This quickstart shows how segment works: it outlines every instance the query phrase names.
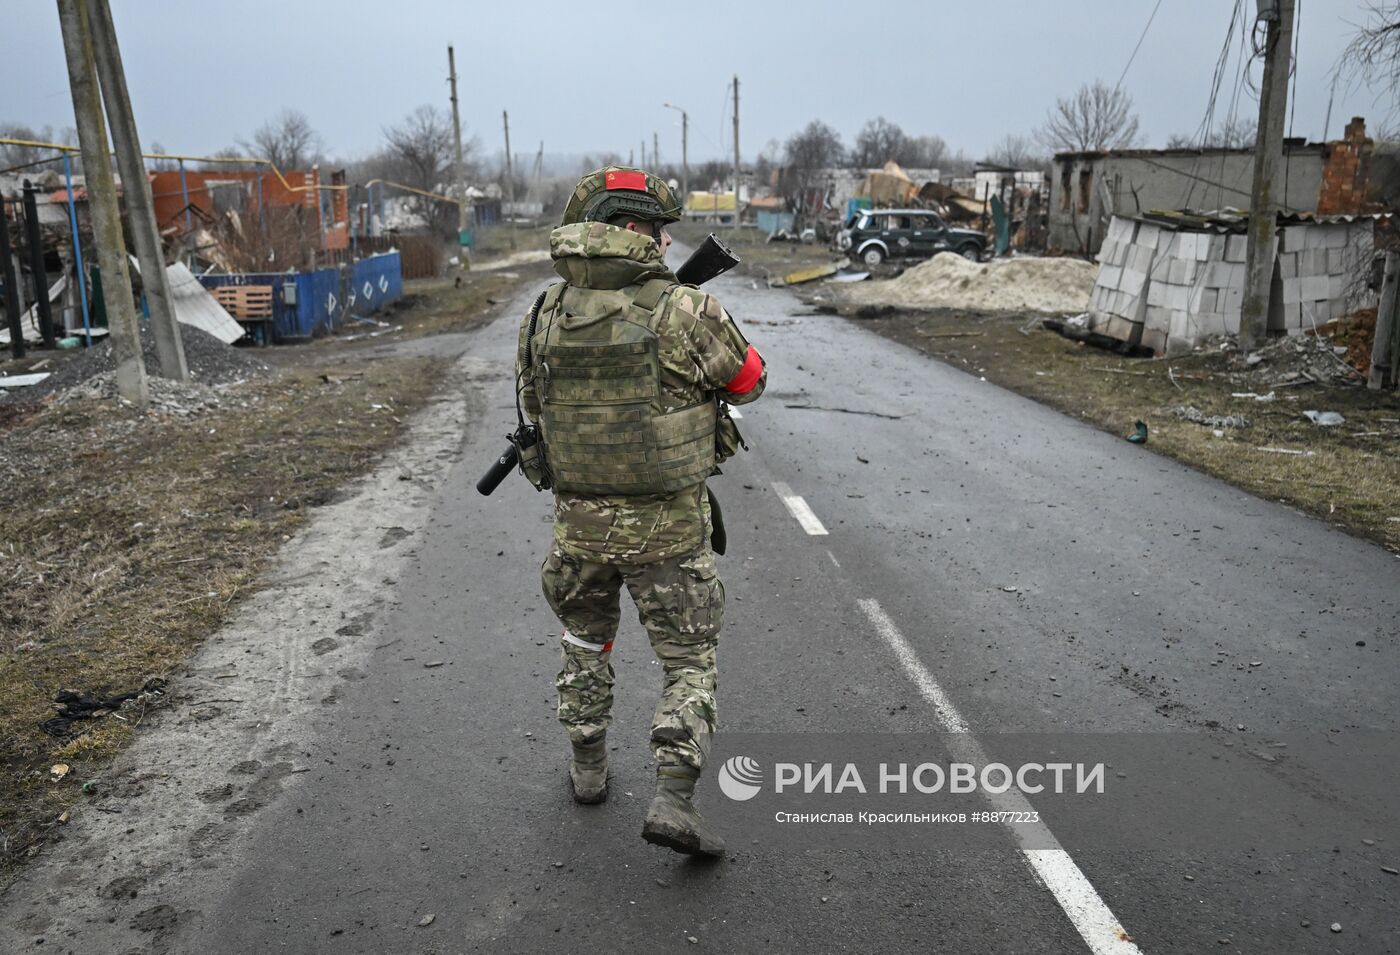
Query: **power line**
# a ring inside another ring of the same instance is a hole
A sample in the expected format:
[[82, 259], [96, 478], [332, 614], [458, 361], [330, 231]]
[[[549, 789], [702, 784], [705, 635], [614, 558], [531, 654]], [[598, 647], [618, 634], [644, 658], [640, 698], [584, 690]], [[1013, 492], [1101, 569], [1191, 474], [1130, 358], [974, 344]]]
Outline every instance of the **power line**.
[[1115, 86], [1115, 92], [1120, 88], [1123, 81], [1144, 41], [1150, 27], [1161, 5], [1162, 0], [1158, 0], [1150, 16]]

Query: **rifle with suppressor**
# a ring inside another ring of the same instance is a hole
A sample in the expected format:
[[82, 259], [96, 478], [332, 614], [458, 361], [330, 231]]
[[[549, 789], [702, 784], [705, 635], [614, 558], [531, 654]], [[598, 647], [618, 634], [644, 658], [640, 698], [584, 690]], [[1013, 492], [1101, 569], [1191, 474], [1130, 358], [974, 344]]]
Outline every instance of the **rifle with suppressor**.
[[[699, 286], [732, 269], [740, 260], [712, 232], [674, 273], [680, 284]], [[476, 488], [483, 495], [489, 496], [511, 471], [518, 468], [523, 456], [528, 460], [537, 454], [536, 448], [540, 439], [538, 427], [524, 421], [522, 417], [516, 431], [506, 436], [509, 444], [477, 483]], [[527, 342], [533, 338], [536, 320], [544, 299], [543, 292], [536, 301], [531, 311]]]

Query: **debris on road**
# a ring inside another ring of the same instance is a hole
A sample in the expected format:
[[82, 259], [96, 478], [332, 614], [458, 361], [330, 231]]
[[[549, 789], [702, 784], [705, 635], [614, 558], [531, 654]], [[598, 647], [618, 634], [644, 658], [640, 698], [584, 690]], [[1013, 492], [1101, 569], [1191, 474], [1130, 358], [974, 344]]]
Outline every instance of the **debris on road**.
[[1135, 429], [1133, 433], [1126, 436], [1126, 440], [1135, 444], [1145, 444], [1148, 440], [1148, 428], [1145, 422], [1138, 419], [1135, 423]]
[[1093, 286], [1096, 266], [1078, 259], [1022, 257], [977, 264], [954, 254], [939, 254], [889, 281], [861, 283], [838, 292], [844, 302], [853, 305], [885, 305], [908, 309], [945, 308], [994, 311], [1035, 311], [1053, 313], [1083, 313]]
[[1345, 423], [1345, 417], [1338, 412], [1310, 410], [1305, 410], [1301, 413], [1316, 425], [1327, 427], [1338, 426]]
[[43, 372], [39, 373], [0, 376], [0, 390], [7, 389], [29, 387], [40, 383], [50, 377], [51, 373]]
[[432, 924], [435, 920], [435, 914], [426, 914], [417, 923], [418, 927], [426, 927]]
[[788, 286], [797, 285], [836, 275], [839, 271], [839, 265], [833, 264], [822, 265], [790, 272], [782, 277], [782, 284]]

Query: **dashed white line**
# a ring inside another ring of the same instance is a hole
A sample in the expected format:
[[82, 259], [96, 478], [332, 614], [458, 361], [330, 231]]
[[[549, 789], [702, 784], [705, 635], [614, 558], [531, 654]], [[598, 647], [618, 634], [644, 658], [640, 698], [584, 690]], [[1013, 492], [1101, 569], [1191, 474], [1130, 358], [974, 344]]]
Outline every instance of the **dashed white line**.
[[[1010, 825], [1034, 874], [1049, 890], [1094, 955], [1142, 955], [1140, 951], [1095, 889], [1046, 825], [1040, 822]], [[857, 602], [925, 700], [932, 705], [944, 730], [952, 735], [946, 742], [957, 759], [979, 765], [988, 762], [985, 754], [958, 710], [877, 600], [865, 598]], [[1029, 813], [1031, 805], [1019, 791], [1010, 790], [1005, 793], [987, 796], [1001, 812]]]
[[814, 536], [823, 536], [828, 534], [827, 530], [802, 497], [793, 493], [791, 488], [786, 483], [774, 481], [771, 485], [791, 514], [808, 534]]

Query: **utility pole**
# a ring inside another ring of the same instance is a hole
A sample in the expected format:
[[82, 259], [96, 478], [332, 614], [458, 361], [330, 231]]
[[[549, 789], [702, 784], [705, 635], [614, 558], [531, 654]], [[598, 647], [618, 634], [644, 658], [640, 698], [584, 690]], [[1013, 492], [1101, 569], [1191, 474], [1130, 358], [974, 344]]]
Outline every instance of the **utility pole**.
[[145, 293], [161, 376], [171, 380], [186, 381], [189, 377], [181, 333], [175, 314], [149, 181], [141, 154], [141, 146], [124, 75], [124, 71], [108, 0], [86, 0], [94, 56], [122, 182]]
[[1265, 61], [1262, 80], [1246, 256], [1246, 284], [1243, 298], [1239, 342], [1242, 352], [1252, 351], [1266, 335], [1277, 230], [1277, 212], [1281, 198], [1276, 192], [1286, 114], [1295, 0], [1264, 0], [1260, 4], [1260, 19], [1266, 20]]
[[459, 252], [465, 270], [470, 268], [470, 259], [468, 249], [463, 240], [468, 228], [468, 215], [467, 190], [463, 162], [459, 109], [457, 90], [457, 74], [455, 68], [455, 59], [453, 45], [448, 45], [449, 75], [454, 136], [454, 176], [459, 192], [458, 238]]
[[643, 138], [640, 142], [640, 152], [639, 154], [641, 158], [640, 167], [645, 168], [647, 165], [646, 155], [647, 157], [645, 139]]
[[739, 133], [740, 129], [739, 106], [739, 80], [736, 73], [733, 79], [734, 108], [733, 115], [734, 163], [734, 201], [735, 205], [733, 227], [736, 233], [739, 227], [740, 213], [740, 146]]
[[687, 200], [689, 195], [688, 182], [688, 113], [683, 109], [668, 102], [663, 104], [664, 107], [674, 109], [681, 113], [682, 119], [682, 208]]
[[112, 348], [116, 366], [116, 386], [121, 397], [141, 409], [148, 403], [149, 393], [134, 306], [113, 176], [89, 29], [83, 0], [56, 0], [82, 156]]
[[512, 211], [509, 215], [509, 247], [513, 252], [516, 248], [516, 241], [513, 209], [515, 202], [515, 194], [512, 157], [511, 153], [508, 112], [503, 109], [503, 121], [506, 156], [507, 193], [509, 205]]
[[659, 173], [659, 133], [654, 130], [653, 137], [653, 170]]

